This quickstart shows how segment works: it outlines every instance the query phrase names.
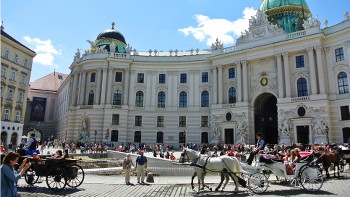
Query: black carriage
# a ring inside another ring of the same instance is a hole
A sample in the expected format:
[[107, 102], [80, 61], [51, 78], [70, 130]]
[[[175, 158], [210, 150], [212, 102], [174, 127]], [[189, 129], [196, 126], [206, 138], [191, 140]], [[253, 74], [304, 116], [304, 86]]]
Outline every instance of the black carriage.
[[33, 185], [39, 181], [39, 177], [46, 177], [46, 181], [47, 185], [51, 190], [55, 191], [59, 191], [65, 188], [67, 185], [75, 188], [80, 186], [83, 182], [85, 174], [84, 173], [83, 168], [79, 165], [77, 163], [78, 160], [74, 159], [43, 159], [37, 160], [31, 159], [30, 161], [32, 164], [30, 168], [26, 171], [25, 176], [25, 180], [28, 184]]

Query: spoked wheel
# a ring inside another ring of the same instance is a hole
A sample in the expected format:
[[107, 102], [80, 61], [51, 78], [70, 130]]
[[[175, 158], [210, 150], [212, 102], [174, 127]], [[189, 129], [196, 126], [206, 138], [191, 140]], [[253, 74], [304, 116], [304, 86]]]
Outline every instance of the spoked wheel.
[[75, 187], [75, 188], [80, 186], [83, 182], [84, 178], [85, 175], [82, 167], [78, 165], [72, 165], [71, 167], [70, 165], [68, 169], [69, 173], [67, 180], [67, 185], [71, 187]]
[[59, 191], [63, 189], [64, 189], [67, 184], [66, 175], [66, 173], [64, 169], [58, 166], [52, 166], [48, 171], [48, 173], [46, 177], [46, 182], [49, 188], [53, 190], [54, 191]]
[[303, 188], [308, 191], [310, 192], [314, 192], [319, 191], [323, 184], [323, 179], [321, 171], [317, 168], [312, 166], [307, 166], [300, 171], [299, 176], [299, 181]]
[[25, 178], [25, 180], [27, 184], [32, 185], [34, 185], [36, 182], [37, 184], [37, 182], [39, 178], [39, 176], [37, 176], [35, 170], [34, 170], [30, 168], [26, 171]]
[[269, 182], [268, 183], [268, 178], [262, 173], [256, 173], [252, 175], [251, 175], [249, 179], [248, 180], [248, 186], [250, 190], [254, 193], [259, 194], [263, 193], [267, 190]]

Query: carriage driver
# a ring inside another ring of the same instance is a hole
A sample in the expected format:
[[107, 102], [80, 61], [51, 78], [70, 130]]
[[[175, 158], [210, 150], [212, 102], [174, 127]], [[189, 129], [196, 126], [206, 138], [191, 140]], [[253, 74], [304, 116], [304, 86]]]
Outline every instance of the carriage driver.
[[261, 133], [257, 133], [256, 136], [257, 142], [254, 149], [253, 150], [250, 154], [249, 157], [246, 162], [249, 165], [251, 165], [252, 161], [253, 161], [254, 157], [259, 151], [264, 149], [265, 143], [265, 142], [261, 137]]

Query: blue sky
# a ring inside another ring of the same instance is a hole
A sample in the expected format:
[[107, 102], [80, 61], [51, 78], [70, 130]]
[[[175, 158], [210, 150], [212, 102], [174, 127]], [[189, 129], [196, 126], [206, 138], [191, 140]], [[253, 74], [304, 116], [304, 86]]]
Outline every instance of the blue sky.
[[[70, 74], [69, 67], [72, 63], [73, 57], [77, 49], [89, 49], [89, 44], [85, 40], [95, 40], [98, 34], [106, 29], [110, 28], [113, 20], [116, 24], [115, 28], [123, 34], [127, 43], [139, 51], [148, 51], [149, 49], [161, 51], [177, 50], [202, 49], [208, 49], [213, 41], [217, 37], [224, 42], [225, 47], [234, 45], [235, 39], [239, 37], [240, 32], [248, 28], [248, 21], [260, 6], [262, 0], [149, 0], [145, 1], [137, 0], [126, 1], [116, 0], [93, 1], [87, 0], [1, 0], [1, 16], [6, 32], [30, 48], [37, 52], [32, 69], [31, 82], [54, 71]], [[350, 0], [307, 0], [308, 5], [315, 18], [317, 15], [323, 26], [323, 21], [327, 18], [329, 26], [339, 23], [343, 20], [345, 11], [350, 11]]]

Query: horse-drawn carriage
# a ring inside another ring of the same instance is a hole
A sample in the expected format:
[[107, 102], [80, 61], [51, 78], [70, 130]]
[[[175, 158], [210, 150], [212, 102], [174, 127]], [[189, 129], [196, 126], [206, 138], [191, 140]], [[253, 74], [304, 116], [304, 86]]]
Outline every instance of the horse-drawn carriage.
[[26, 171], [25, 176], [25, 180], [28, 184], [33, 185], [39, 181], [39, 177], [46, 177], [46, 183], [49, 188], [55, 191], [59, 191], [65, 188], [67, 185], [75, 188], [79, 186], [83, 183], [84, 177], [85, 175], [82, 167], [77, 164], [77, 160], [68, 158], [69, 159], [42, 159], [38, 160], [34, 159], [29, 159], [32, 164], [30, 168]]
[[[238, 184], [246, 187], [254, 193], [264, 193], [267, 189], [269, 185], [269, 181], [268, 179], [271, 173], [280, 178], [285, 178], [297, 184], [299, 184], [306, 190], [310, 192], [315, 192], [321, 189], [323, 182], [322, 174], [318, 165], [317, 166], [318, 155], [312, 153], [300, 159], [296, 166], [294, 174], [288, 174], [284, 162], [281, 160], [276, 160], [262, 156], [264, 155], [256, 155], [257, 160], [254, 166], [239, 162], [236, 158], [226, 156], [214, 157], [201, 156], [194, 151], [190, 149], [185, 148], [180, 159], [180, 163], [185, 161], [186, 157], [194, 168], [195, 172], [194, 176], [198, 176], [198, 194], [200, 187], [200, 182], [202, 182], [204, 190], [204, 175], [209, 172], [221, 173], [221, 181], [219, 185], [216, 189], [217, 192], [226, 176], [226, 181], [225, 186], [229, 179], [229, 175], [234, 181], [236, 186], [235, 193], [238, 193]], [[192, 184], [192, 189], [194, 188]]]

